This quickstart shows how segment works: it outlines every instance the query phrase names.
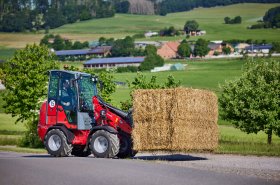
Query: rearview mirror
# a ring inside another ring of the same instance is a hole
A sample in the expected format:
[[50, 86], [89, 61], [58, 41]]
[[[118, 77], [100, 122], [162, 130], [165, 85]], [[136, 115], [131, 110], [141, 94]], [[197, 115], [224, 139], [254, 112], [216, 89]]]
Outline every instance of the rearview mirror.
[[100, 89], [101, 92], [103, 88], [103, 84], [104, 85], [102, 81], [99, 81]]

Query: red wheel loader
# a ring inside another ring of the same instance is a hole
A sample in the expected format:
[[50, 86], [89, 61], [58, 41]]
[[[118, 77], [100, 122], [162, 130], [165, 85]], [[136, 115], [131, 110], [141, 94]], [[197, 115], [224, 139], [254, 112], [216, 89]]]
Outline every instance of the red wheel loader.
[[132, 127], [132, 112], [125, 112], [110, 105], [105, 102], [98, 96], [97, 85], [98, 81], [97, 77], [84, 73], [72, 71], [56, 70], [49, 71], [48, 99], [42, 105], [40, 111], [38, 127], [38, 133], [40, 138], [43, 142], [49, 154], [56, 157], [61, 157], [71, 155], [82, 157], [86, 157], [92, 153], [95, 157], [102, 158], [112, 158], [116, 156], [120, 158], [133, 157], [135, 153], [132, 148], [132, 141], [131, 137]]

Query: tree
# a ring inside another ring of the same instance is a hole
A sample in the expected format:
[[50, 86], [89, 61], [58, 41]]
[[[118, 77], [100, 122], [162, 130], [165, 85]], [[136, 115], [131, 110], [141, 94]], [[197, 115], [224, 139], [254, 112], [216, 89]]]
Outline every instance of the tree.
[[241, 24], [242, 20], [241, 16], [237, 16], [233, 19], [233, 23], [236, 24]]
[[186, 57], [190, 57], [191, 53], [191, 48], [188, 43], [181, 43], [178, 48], [178, 53], [180, 56], [185, 58]]
[[272, 52], [280, 53], [280, 42], [273, 42], [272, 45], [271, 53]]
[[153, 45], [149, 45], [145, 47], [145, 52], [144, 52], [146, 56], [150, 55], [154, 55], [157, 54], [157, 50], [156, 46]]
[[203, 39], [199, 38], [196, 43], [194, 49], [194, 55], [197, 56], [203, 57], [203, 56], [207, 55], [210, 50], [208, 47], [208, 44], [209, 42]]
[[273, 8], [272, 8], [267, 11], [263, 18], [264, 22], [269, 24], [266, 25], [270, 25], [267, 27], [273, 27], [280, 28], [280, 6], [277, 7]]
[[236, 16], [236, 17], [232, 19], [228, 17], [226, 17], [224, 18], [225, 24], [241, 24], [242, 20], [241, 16]]
[[24, 49], [16, 51], [15, 55], [6, 64], [3, 71], [4, 73], [2, 80], [7, 90], [7, 92], [4, 96], [5, 103], [4, 107], [6, 113], [10, 114], [14, 117], [17, 116], [16, 123], [20, 121], [26, 121], [27, 130], [24, 141], [27, 146], [34, 147], [38, 146], [39, 141], [37, 135], [37, 131], [38, 111], [40, 107], [42, 101], [46, 97], [47, 91], [47, 84], [48, 78], [47, 71], [53, 69], [57, 69], [58, 67], [57, 63], [54, 61], [54, 57], [46, 46], [39, 46], [35, 45], [27, 45]]
[[112, 101], [111, 96], [116, 90], [116, 85], [113, 80], [115, 80], [114, 79], [113, 75], [109, 72], [105, 71], [102, 71], [99, 73], [98, 74], [94, 72], [95, 71], [89, 69], [85, 69], [84, 72], [88, 73], [94, 76], [97, 75], [99, 79], [100, 80], [102, 85], [98, 84], [100, 85], [97, 86], [100, 93], [99, 93], [105, 102], [111, 103], [110, 102]]
[[195, 20], [190, 20], [192, 21], [187, 21], [184, 26], [184, 29], [187, 34], [192, 31], [196, 31], [198, 29], [199, 25]]
[[245, 65], [245, 69], [241, 77], [237, 80], [228, 82], [222, 86], [222, 94], [219, 100], [222, 110], [222, 117], [227, 120], [231, 121], [238, 128], [247, 133], [258, 133], [259, 131], [263, 131], [268, 135], [267, 141], [270, 145], [272, 141], [272, 135], [273, 131], [277, 136], [280, 136], [280, 88], [279, 84], [280, 74], [280, 61], [273, 59], [263, 59], [253, 62], [249, 62]]
[[225, 24], [230, 24], [231, 19], [229, 17], [225, 17], [224, 20]]
[[153, 69], [153, 68], [158, 66], [162, 66], [164, 65], [164, 61], [162, 57], [157, 54], [157, 49], [156, 47], [152, 45], [148, 45], [145, 49], [144, 54], [145, 52], [146, 58], [145, 56], [144, 62], [141, 63], [139, 67], [139, 70], [144, 71]]
[[222, 48], [223, 53], [227, 55], [229, 55], [231, 52], [231, 48], [230, 47], [226, 47], [226, 46]]
[[100, 37], [98, 42], [99, 42], [100, 47], [101, 46], [106, 45], [106, 38], [104, 37]]
[[63, 50], [65, 47], [64, 41], [60, 35], [56, 35], [54, 38], [54, 40], [52, 46], [54, 50]]
[[112, 56], [116, 57], [123, 56], [129, 56], [133, 54], [135, 48], [134, 43], [134, 39], [132, 37], [128, 36], [126, 37], [124, 38], [126, 39], [119, 39], [115, 41], [112, 47], [111, 52]]

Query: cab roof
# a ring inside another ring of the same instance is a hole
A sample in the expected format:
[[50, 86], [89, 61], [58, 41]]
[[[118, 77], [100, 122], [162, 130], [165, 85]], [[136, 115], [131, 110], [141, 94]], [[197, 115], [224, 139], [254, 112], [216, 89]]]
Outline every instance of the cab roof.
[[73, 71], [63, 70], [51, 70], [48, 72], [61, 72], [75, 75], [92, 76], [90, 74], [77, 71]]

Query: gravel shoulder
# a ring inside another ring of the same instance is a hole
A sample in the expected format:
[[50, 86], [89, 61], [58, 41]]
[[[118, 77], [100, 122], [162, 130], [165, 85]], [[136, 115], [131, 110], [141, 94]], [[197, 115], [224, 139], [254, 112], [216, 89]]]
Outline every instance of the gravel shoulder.
[[140, 153], [134, 158], [147, 161], [154, 161], [154, 162], [183, 167], [192, 168], [203, 170], [213, 171], [221, 173], [231, 173], [246, 176], [256, 177], [268, 180], [273, 180], [280, 181], [280, 157], [268, 157], [260, 156], [262, 157], [252, 156], [231, 155], [227, 154], [226, 155], [218, 154], [203, 154], [193, 153], [189, 154], [183, 153], [166, 153], [158, 152], [156, 153]]

